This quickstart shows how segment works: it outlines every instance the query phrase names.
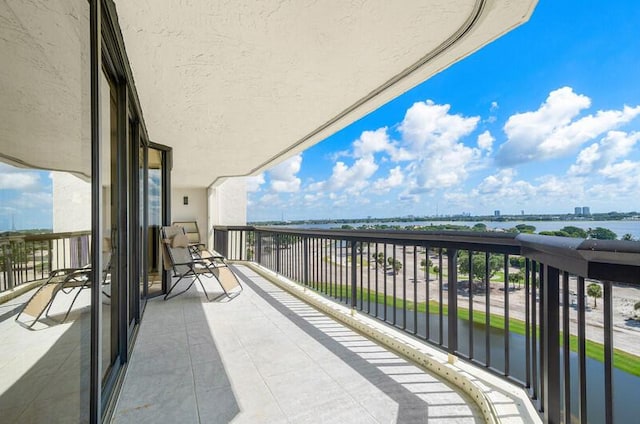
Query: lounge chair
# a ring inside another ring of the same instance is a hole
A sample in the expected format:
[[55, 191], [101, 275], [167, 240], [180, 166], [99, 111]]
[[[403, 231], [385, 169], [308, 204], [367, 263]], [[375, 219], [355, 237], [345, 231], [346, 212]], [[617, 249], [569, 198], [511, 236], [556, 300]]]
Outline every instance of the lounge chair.
[[206, 245], [202, 241], [197, 221], [174, 221], [172, 225], [182, 227], [189, 240], [189, 247], [193, 254], [201, 256], [201, 252], [206, 251]]
[[[51, 272], [49, 278], [44, 282], [41, 285], [24, 305], [14, 320], [18, 321], [19, 317], [24, 313], [35, 318], [30, 324], [26, 324], [28, 328], [32, 328], [35, 324], [43, 315], [52, 320], [61, 323], [65, 322], [75, 302], [83, 289], [91, 288], [91, 276], [92, 272], [91, 263], [81, 268], [68, 268], [58, 269]], [[64, 294], [70, 294], [75, 288], [77, 290], [62, 320], [58, 321], [49, 316], [50, 311], [56, 298], [61, 291]], [[111, 295], [105, 291], [103, 287], [110, 283], [107, 278], [111, 268], [111, 244], [109, 239], [105, 238], [103, 245], [103, 250], [104, 270], [102, 280], [102, 292], [108, 299]]]
[[91, 287], [89, 281], [91, 272], [91, 268], [69, 268], [67, 269], [60, 269], [52, 271], [49, 278], [40, 286], [29, 300], [24, 305], [22, 309], [15, 318], [16, 322], [23, 313], [34, 317], [33, 321], [27, 325], [30, 329], [41, 318], [43, 314], [47, 317], [57, 295], [61, 290], [67, 295], [73, 288], [78, 288], [74, 297], [61, 322], [66, 320], [72, 308], [75, 301], [83, 289]]
[[[239, 295], [243, 288], [238, 279], [228, 266], [223, 256], [215, 252], [198, 249], [198, 253], [194, 253], [188, 236], [183, 227], [179, 226], [161, 227], [161, 236], [163, 247], [163, 259], [165, 270], [173, 270], [173, 276], [178, 278], [171, 286], [164, 297], [165, 300], [179, 295], [189, 290], [197, 280], [200, 285], [208, 301], [212, 301], [224, 296], [231, 299]], [[207, 277], [213, 277], [219, 284], [225, 293], [211, 299], [200, 276]], [[185, 278], [191, 278], [191, 282], [185, 289], [171, 296], [173, 289]]]

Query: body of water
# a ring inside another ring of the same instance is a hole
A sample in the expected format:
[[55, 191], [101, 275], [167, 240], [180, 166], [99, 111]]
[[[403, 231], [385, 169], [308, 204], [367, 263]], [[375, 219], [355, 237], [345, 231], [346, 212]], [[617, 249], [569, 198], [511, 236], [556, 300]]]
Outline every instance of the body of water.
[[471, 227], [477, 223], [482, 223], [486, 225], [488, 229], [505, 229], [512, 228], [519, 224], [525, 224], [535, 226], [536, 232], [545, 231], [552, 231], [559, 230], [566, 226], [574, 226], [586, 230], [590, 228], [602, 227], [613, 231], [620, 238], [625, 234], [630, 234], [636, 239], [640, 239], [640, 221], [636, 220], [604, 221], [576, 220], [578, 221], [511, 221], [507, 222], [485, 221], [419, 221], [397, 222], [384, 222], [367, 224], [360, 222], [332, 223], [316, 224], [284, 225], [289, 228], [324, 229], [339, 228], [342, 224], [350, 225], [356, 228], [363, 225], [371, 225], [382, 224], [390, 226], [399, 226], [403, 227], [408, 226], [451, 225], [465, 225]]
[[[613, 365], [613, 385], [614, 423], [635, 423], [640, 415], [640, 404], [635, 400], [640, 390], [640, 377], [626, 373]], [[599, 361], [586, 357], [587, 391], [587, 424], [597, 424], [604, 422], [604, 364]], [[509, 331], [509, 351], [510, 375], [523, 382], [526, 377], [526, 337]], [[490, 359], [492, 367], [503, 371], [505, 366], [504, 330], [490, 327]], [[579, 391], [578, 384], [578, 354], [572, 351], [570, 355], [571, 389], [571, 410], [574, 420], [577, 419]], [[486, 362], [486, 341], [484, 324], [473, 323], [474, 357], [481, 362]], [[436, 343], [441, 339], [447, 345], [448, 331], [448, 321], [445, 314], [442, 324], [442, 334], [440, 334], [440, 323], [438, 314], [429, 314], [429, 338]], [[417, 326], [417, 335], [423, 339], [426, 334], [427, 319], [424, 312], [417, 314], [417, 322], [414, 321], [413, 310], [406, 312], [406, 327], [410, 333]], [[469, 350], [469, 334], [470, 328], [468, 320], [458, 319], [458, 350], [468, 356]], [[387, 305], [387, 321], [391, 321], [395, 311], [396, 326], [403, 327], [403, 310]], [[383, 319], [384, 305], [378, 304], [378, 318]], [[375, 302], [370, 307], [370, 315], [375, 316]], [[563, 384], [563, 365], [561, 362], [561, 388]], [[366, 313], [367, 307], [365, 303], [363, 312]], [[539, 349], [537, 358], [541, 359]]]

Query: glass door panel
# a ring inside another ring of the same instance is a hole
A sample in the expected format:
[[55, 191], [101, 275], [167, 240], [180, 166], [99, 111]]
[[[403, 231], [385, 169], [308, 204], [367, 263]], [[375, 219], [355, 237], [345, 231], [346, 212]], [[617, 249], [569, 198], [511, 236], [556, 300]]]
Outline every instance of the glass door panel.
[[139, 258], [138, 265], [139, 272], [138, 276], [139, 284], [139, 292], [140, 314], [144, 308], [144, 300], [147, 296], [147, 272], [148, 268], [146, 235], [147, 233], [147, 179], [147, 148], [140, 142], [138, 162], [138, 175], [139, 205], [138, 209], [139, 217], [139, 222], [137, 238], [138, 238], [138, 254]]
[[163, 293], [162, 274], [163, 274], [162, 261], [162, 252], [160, 248], [160, 228], [164, 222], [163, 211], [164, 208], [163, 183], [164, 154], [162, 150], [148, 147], [148, 176], [147, 180], [148, 188], [147, 217], [148, 221], [147, 246], [148, 274], [148, 295], [153, 296]]
[[119, 293], [118, 268], [119, 270], [117, 229], [118, 221], [117, 168], [118, 138], [118, 106], [116, 89], [106, 74], [102, 73], [101, 81], [102, 103], [101, 109], [102, 113], [102, 194], [103, 202], [101, 223], [102, 227], [103, 247], [103, 278], [105, 289], [105, 295], [102, 302], [102, 365], [103, 387], [118, 355], [118, 319]]

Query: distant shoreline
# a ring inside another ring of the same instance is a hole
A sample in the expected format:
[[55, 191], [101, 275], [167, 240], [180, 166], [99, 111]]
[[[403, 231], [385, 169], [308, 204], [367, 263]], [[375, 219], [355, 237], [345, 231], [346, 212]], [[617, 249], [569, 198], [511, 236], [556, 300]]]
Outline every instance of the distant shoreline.
[[310, 224], [314, 225], [321, 224], [348, 224], [352, 223], [373, 224], [393, 222], [480, 222], [484, 221], [495, 222], [520, 222], [524, 221], [537, 222], [572, 221], [582, 222], [587, 221], [640, 221], [640, 212], [622, 212], [595, 213], [588, 216], [569, 214], [503, 215], [497, 216], [493, 215], [479, 216], [455, 215], [457, 216], [426, 216], [422, 217], [412, 216], [381, 218], [375, 218], [371, 217], [363, 218], [319, 219], [264, 221], [249, 222], [248, 225], [299, 225]]

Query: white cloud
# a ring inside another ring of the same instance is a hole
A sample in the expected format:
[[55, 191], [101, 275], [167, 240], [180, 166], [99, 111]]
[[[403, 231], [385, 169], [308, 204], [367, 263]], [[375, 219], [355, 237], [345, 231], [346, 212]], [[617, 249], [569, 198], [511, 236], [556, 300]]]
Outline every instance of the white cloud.
[[536, 194], [538, 198], [547, 200], [556, 199], [572, 199], [576, 200], [584, 198], [583, 192], [584, 190], [584, 181], [580, 179], [573, 179], [562, 176], [550, 175], [545, 175], [535, 180], [539, 183], [536, 187]]
[[366, 157], [381, 152], [388, 154], [389, 158], [394, 162], [410, 160], [413, 156], [403, 148], [398, 147], [396, 142], [394, 142], [389, 138], [387, 126], [374, 131], [363, 131], [360, 137], [353, 144], [353, 157], [358, 158]]
[[623, 161], [623, 162], [607, 166], [598, 172], [606, 178], [612, 179], [623, 180], [628, 179], [628, 176], [638, 174], [638, 163], [627, 160]]
[[477, 144], [480, 149], [483, 150], [490, 152], [492, 151], [493, 141], [494, 143], [495, 139], [491, 134], [490, 131], [486, 130], [478, 136], [477, 140]]
[[617, 160], [623, 158], [629, 154], [635, 145], [640, 139], [640, 132], [629, 133], [618, 131], [611, 131], [598, 143], [594, 143], [582, 150], [578, 155], [575, 164], [571, 166], [568, 172], [569, 175], [586, 175], [610, 165]]
[[353, 144], [353, 150], [354, 156], [358, 158], [379, 152], [392, 150], [392, 146], [387, 132], [387, 128], [384, 127], [374, 131], [363, 131], [360, 137]]
[[28, 171], [13, 167], [6, 164], [0, 163], [0, 190], [19, 190], [23, 191], [30, 190], [35, 190], [41, 187], [38, 173], [32, 171]]
[[373, 189], [377, 194], [381, 194], [389, 192], [393, 188], [401, 186], [405, 180], [404, 174], [402, 172], [400, 166], [395, 166], [397, 167], [391, 169], [387, 178], [381, 178], [377, 180], [373, 183]]
[[403, 141], [403, 146], [413, 160], [407, 168], [409, 172], [408, 185], [412, 194], [430, 191], [437, 188], [447, 188], [455, 186], [463, 182], [466, 178], [469, 170], [480, 156], [480, 150], [465, 146], [460, 140], [475, 130], [480, 117], [467, 117], [449, 114], [450, 105], [436, 105], [430, 100], [416, 103], [409, 108], [399, 128]]
[[14, 199], [10, 202], [11, 206], [18, 208], [19, 210], [26, 209], [46, 207], [50, 207], [52, 204], [52, 194], [49, 192], [23, 192], [18, 198]]
[[473, 131], [477, 125], [479, 117], [466, 118], [460, 115], [449, 115], [450, 105], [436, 105], [431, 99], [424, 102], [416, 102], [408, 109], [399, 129], [401, 133], [409, 151], [413, 153], [421, 153], [426, 147], [433, 146], [440, 149], [448, 147]]
[[251, 192], [250, 193], [259, 191], [261, 187], [265, 182], [264, 172], [260, 174], [256, 176], [253, 176], [245, 177], [247, 192]]
[[275, 192], [281, 193], [285, 192], [290, 193], [300, 191], [301, 180], [295, 175], [301, 170], [302, 156], [303, 155], [299, 154], [290, 158], [270, 169], [268, 172], [271, 184], [271, 189]]
[[594, 115], [577, 118], [580, 113], [591, 106], [591, 100], [586, 96], [577, 94], [569, 87], [564, 87], [551, 92], [548, 97], [538, 110], [521, 113], [513, 115], [508, 119], [504, 127], [507, 140], [500, 148], [496, 157], [498, 164], [506, 166], [530, 161], [551, 159], [565, 156], [574, 152], [584, 143], [595, 138], [605, 132], [630, 121], [640, 114], [640, 106], [632, 107], [624, 106], [622, 110], [599, 111]]
[[354, 194], [358, 194], [369, 185], [368, 179], [377, 171], [378, 167], [373, 156], [370, 155], [359, 159], [350, 167], [343, 162], [338, 162], [334, 165], [332, 174], [328, 181], [324, 184], [323, 188], [329, 191], [345, 190], [350, 193]]
[[529, 199], [535, 195], [535, 188], [528, 182], [521, 180], [514, 180], [516, 173], [515, 169], [506, 168], [493, 175], [487, 176], [477, 187], [472, 193], [475, 196], [479, 196], [493, 202], [500, 200], [503, 202], [508, 201], [513, 201], [514, 199], [523, 200]]

